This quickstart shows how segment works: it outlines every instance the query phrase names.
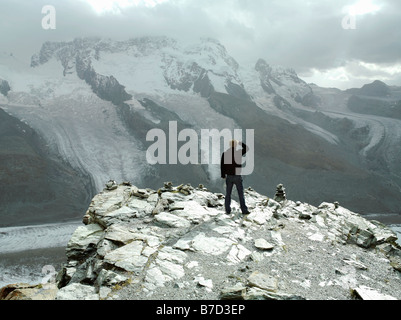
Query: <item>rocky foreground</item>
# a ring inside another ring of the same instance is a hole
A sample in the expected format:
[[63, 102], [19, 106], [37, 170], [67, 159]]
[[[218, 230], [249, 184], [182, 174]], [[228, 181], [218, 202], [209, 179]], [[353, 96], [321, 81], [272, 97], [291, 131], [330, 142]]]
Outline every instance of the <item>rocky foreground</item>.
[[219, 299], [308, 299], [401, 299], [401, 251], [395, 233], [379, 222], [371, 221], [334, 203], [322, 203], [318, 208], [305, 203], [286, 200], [284, 188], [279, 186], [274, 200], [260, 194], [249, 187], [244, 193], [251, 214], [243, 217], [239, 210], [239, 205], [233, 200], [233, 214], [227, 215], [224, 211], [224, 195], [212, 193], [201, 185], [195, 188], [189, 185], [173, 186], [167, 182], [160, 190], [140, 189], [128, 183], [119, 184], [109, 182], [103, 192], [95, 196], [83, 220], [84, 224], [75, 231], [66, 249], [68, 261], [52, 283], [37, 286], [11, 285], [0, 290], [0, 299], [56, 299], [60, 300], [89, 299], [121, 300], [130, 299], [206, 299], [210, 300]]

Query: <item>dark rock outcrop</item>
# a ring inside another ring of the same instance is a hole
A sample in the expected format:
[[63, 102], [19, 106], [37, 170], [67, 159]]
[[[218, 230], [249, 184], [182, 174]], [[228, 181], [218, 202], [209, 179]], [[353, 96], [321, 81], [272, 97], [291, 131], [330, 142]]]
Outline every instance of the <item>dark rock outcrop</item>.
[[0, 79], [0, 93], [5, 96], [7, 96], [8, 93], [11, 89], [9, 84], [6, 80]]

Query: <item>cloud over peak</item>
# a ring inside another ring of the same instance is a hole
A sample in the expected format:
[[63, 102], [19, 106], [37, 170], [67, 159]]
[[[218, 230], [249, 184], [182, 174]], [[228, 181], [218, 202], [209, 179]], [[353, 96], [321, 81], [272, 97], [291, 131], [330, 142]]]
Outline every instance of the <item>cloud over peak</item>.
[[[0, 18], [0, 25], [5, 31], [2, 35], [3, 50], [34, 54], [44, 41], [63, 41], [85, 36], [101, 36], [119, 40], [148, 35], [164, 35], [180, 39], [196, 39], [200, 37], [212, 37], [218, 39], [227, 49], [234, 58], [241, 63], [256, 63], [258, 58], [263, 58], [269, 63], [294, 68], [300, 75], [317, 83], [345, 88], [380, 77], [387, 80], [390, 84], [400, 83], [401, 49], [401, 24], [400, 19], [401, 3], [390, 0], [356, 0], [352, 2], [345, 0], [336, 1], [320, 0], [301, 2], [296, 0], [276, 1], [254, 0], [250, 1], [208, 0], [121, 0], [117, 1], [107, 0], [55, 0], [51, 1], [57, 12], [57, 30], [43, 30], [41, 23], [43, 16], [41, 10], [43, 6], [49, 4], [47, 0], [2, 0]], [[353, 13], [355, 29], [344, 29], [342, 22], [346, 14]]]

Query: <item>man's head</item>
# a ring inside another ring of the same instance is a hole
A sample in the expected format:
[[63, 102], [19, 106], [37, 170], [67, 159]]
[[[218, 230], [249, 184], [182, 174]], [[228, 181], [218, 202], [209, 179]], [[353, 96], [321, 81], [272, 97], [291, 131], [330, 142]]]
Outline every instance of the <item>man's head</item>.
[[238, 141], [236, 140], [230, 140], [229, 145], [230, 143], [230, 147], [235, 149], [237, 147], [238, 143]]

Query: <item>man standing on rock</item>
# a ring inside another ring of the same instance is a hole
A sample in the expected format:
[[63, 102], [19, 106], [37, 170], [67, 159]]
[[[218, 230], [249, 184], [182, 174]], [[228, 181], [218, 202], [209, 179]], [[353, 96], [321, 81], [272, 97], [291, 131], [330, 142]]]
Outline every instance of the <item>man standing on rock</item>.
[[[231, 195], [234, 184], [236, 186], [239, 198], [241, 210], [244, 215], [249, 213], [248, 209], [245, 203], [243, 186], [241, 173], [242, 161], [242, 155], [243, 157], [250, 148], [243, 143], [236, 140], [230, 140], [230, 148], [223, 153], [221, 159], [221, 177], [226, 180], [225, 210], [227, 214], [231, 214]], [[241, 145], [242, 149], [237, 150], [237, 145]]]

